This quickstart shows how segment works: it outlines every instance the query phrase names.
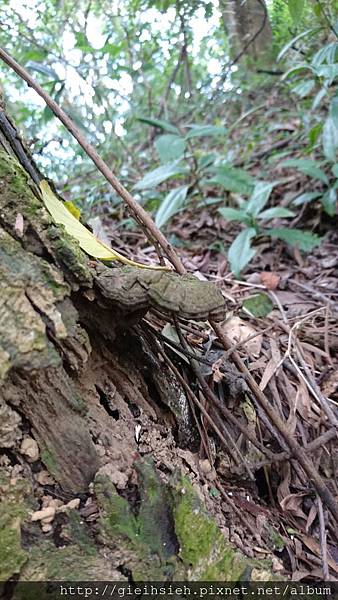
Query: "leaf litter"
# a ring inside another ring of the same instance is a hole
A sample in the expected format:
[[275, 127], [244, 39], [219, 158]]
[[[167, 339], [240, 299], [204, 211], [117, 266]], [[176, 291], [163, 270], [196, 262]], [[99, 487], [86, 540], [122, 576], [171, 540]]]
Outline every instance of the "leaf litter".
[[[237, 230], [233, 223], [225, 224], [209, 210], [188, 208], [173, 219], [169, 232], [182, 242], [180, 253], [187, 268], [196, 273], [199, 278], [212, 280], [221, 288], [228, 305], [228, 316], [222, 327], [269, 401], [314, 465], [334, 497], [338, 499], [337, 467], [338, 463], [337, 431], [325, 405], [337, 416], [338, 396], [338, 235], [334, 232], [328, 233], [321, 245], [308, 254], [302, 254], [277, 240], [263, 241], [256, 256], [238, 279], [230, 273], [226, 254], [214, 243], [222, 239], [222, 246], [229, 246]], [[205, 484], [208, 508], [215, 514], [229, 539], [247, 555], [259, 558], [266, 554], [275, 572], [299, 581], [304, 579], [323, 580], [322, 564], [327, 561], [330, 577], [334, 579], [338, 573], [337, 528], [327, 507], [323, 506], [327, 546], [323, 547], [319, 514], [319, 501], [307, 476], [281, 436], [244, 385], [236, 397], [231, 386], [231, 376], [223, 366], [231, 361], [231, 353], [218, 348], [218, 341], [208, 327], [199, 323], [188, 326], [183, 323], [182, 328], [191, 351], [201, 359], [210, 356], [211, 366], [209, 370], [200, 363], [209, 387], [223, 405], [223, 411], [204, 396], [203, 400], [217, 428], [229, 442], [227, 448], [197, 409], [197, 417], [202, 425], [202, 441], [197, 455], [200, 461], [210, 460], [211, 472], [215, 474], [210, 481], [197, 466], [195, 452], [186, 456], [187, 464], [194, 465]], [[120, 239], [124, 252], [133, 253], [136, 261], [144, 261], [155, 255], [153, 247], [144, 245], [144, 235], [122, 229]], [[176, 347], [173, 354], [166, 348], [180, 372], [191, 382], [193, 377], [183, 350]], [[246, 309], [247, 300], [261, 294], [269, 298], [268, 308], [261, 313]], [[147, 316], [159, 333], [165, 325], [154, 316]], [[234, 417], [231, 421], [224, 415], [227, 405]], [[111, 221], [106, 217], [104, 224], [109, 236]], [[217, 351], [213, 360], [212, 349]], [[216, 488], [220, 496], [213, 495]]]

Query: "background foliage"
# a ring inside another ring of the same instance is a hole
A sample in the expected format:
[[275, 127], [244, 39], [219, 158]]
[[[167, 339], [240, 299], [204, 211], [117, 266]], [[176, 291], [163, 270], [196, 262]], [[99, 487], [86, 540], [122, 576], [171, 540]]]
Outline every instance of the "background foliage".
[[[231, 59], [231, 37], [222, 11], [225, 3], [171, 0], [81, 0], [77, 2], [53, 0], [19, 2], [5, 0], [0, 7], [1, 43], [20, 63], [30, 70], [54, 99], [58, 101], [96, 147], [123, 182], [153, 214], [158, 226], [169, 231], [174, 217], [183, 211], [207, 209], [216, 223], [221, 219], [234, 226], [232, 244], [218, 243], [210, 248], [215, 251], [227, 252], [232, 270], [238, 275], [253, 256], [259, 240], [279, 238], [306, 251], [312, 249], [325, 233], [325, 215], [335, 218], [338, 174], [337, 154], [338, 136], [338, 98], [336, 85], [338, 73], [337, 6], [329, 0], [271, 0], [267, 6], [272, 35], [268, 53], [253, 57], [251, 43], [242, 55]], [[81, 150], [34, 93], [4, 66], [0, 65], [2, 80], [10, 112], [22, 129], [40, 166], [79, 206], [85, 219], [107, 212], [123, 226], [133, 227], [119, 200], [97, 173]], [[285, 178], [302, 177], [291, 198], [284, 195]], [[309, 222], [309, 208], [320, 217]], [[250, 43], [256, 31], [247, 31]], [[264, 154], [267, 141], [272, 150]], [[173, 235], [173, 243], [183, 243]]]

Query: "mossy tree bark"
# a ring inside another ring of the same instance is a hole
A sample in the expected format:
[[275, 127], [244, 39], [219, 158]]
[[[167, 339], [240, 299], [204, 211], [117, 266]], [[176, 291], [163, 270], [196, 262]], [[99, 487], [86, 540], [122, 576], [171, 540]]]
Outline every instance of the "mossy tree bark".
[[[2, 450], [0, 473], [2, 551], [0, 580], [18, 576], [22, 579], [135, 579], [200, 578], [231, 579], [239, 577], [246, 565], [242, 557], [229, 548], [214, 521], [206, 512], [187, 479], [178, 473], [170, 475], [170, 460], [179, 467], [181, 463], [171, 430], [172, 415], [163, 402], [171, 397], [182, 398], [183, 391], [148, 348], [140, 330], [136, 335], [119, 312], [100, 305], [96, 295], [94, 266], [70, 236], [53, 224], [27, 173], [3, 144], [0, 154], [0, 446]], [[80, 498], [82, 510], [68, 508], [57, 513], [48, 531], [41, 530], [40, 523], [31, 521], [31, 515], [40, 509], [46, 496], [61, 498], [64, 504], [75, 498]], [[135, 424], [142, 426], [145, 451], [152, 454], [153, 461], [145, 460], [135, 439]], [[22, 439], [37, 441], [38, 455], [32, 456], [23, 451]], [[52, 479], [43, 481], [41, 474], [47, 471]], [[162, 452], [166, 435], [167, 453]]]

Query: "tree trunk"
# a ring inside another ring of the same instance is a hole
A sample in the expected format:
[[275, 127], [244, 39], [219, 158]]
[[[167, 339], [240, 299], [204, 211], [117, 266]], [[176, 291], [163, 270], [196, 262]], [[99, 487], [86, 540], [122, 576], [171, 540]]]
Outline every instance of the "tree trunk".
[[[196, 456], [189, 450], [198, 447], [196, 432], [190, 422], [189, 407], [182, 388], [151, 346], [141, 319], [147, 308], [141, 301], [137, 309], [127, 315], [114, 296], [114, 285], [106, 297], [102, 292], [102, 275], [107, 278], [114, 269], [97, 268], [63, 229], [53, 224], [31, 178], [37, 173], [29, 159], [31, 177], [13, 155], [13, 144], [2, 134], [0, 158], [0, 446], [2, 450], [0, 466], [0, 524], [1, 530], [0, 579], [41, 580], [125, 580], [200, 579], [237, 580], [249, 563], [230, 547], [204, 505], [218, 515], [218, 524], [224, 528], [224, 517], [217, 504], [206, 492], [198, 473]], [[28, 153], [20, 141], [22, 153]]]
[[242, 51], [244, 58], [249, 58], [255, 61], [267, 59], [271, 55], [272, 45], [272, 32], [268, 15], [265, 7], [264, 0], [261, 2], [257, 0], [246, 0], [246, 3], [239, 0], [220, 0], [220, 7], [223, 25], [229, 40], [231, 58], [235, 59]]

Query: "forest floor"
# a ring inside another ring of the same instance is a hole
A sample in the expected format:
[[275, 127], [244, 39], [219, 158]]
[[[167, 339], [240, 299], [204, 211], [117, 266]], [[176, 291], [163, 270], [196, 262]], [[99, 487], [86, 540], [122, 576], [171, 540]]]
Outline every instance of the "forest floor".
[[[338, 495], [337, 469], [338, 451], [333, 425], [323, 412], [323, 402], [334, 409], [338, 402], [338, 234], [316, 206], [304, 207], [288, 225], [318, 230], [323, 237], [322, 243], [307, 255], [281, 242], [263, 239], [256, 248], [256, 255], [238, 280], [231, 274], [225, 251], [218, 250], [229, 247], [240, 227], [221, 219], [215, 207], [187, 208], [174, 218], [166, 235], [177, 244], [179, 253], [187, 269], [203, 280], [210, 280], [220, 287], [227, 301], [228, 317], [221, 327], [239, 352], [248, 369], [288, 427], [289, 431], [306, 451], [334, 496]], [[236, 442], [239, 452], [239, 460], [226, 454], [216, 442], [212, 466], [208, 462], [203, 445], [193, 454], [187, 450], [179, 450], [191, 474], [198, 478], [204, 472], [206, 496], [212, 499], [209, 508], [216, 516], [227, 538], [248, 556], [259, 558], [272, 557], [273, 570], [278, 574], [290, 576], [293, 580], [338, 578], [337, 534], [328, 521], [326, 509], [297, 464], [297, 456], [273, 462], [265, 459], [255, 447], [233, 431], [231, 423], [226, 423], [226, 429]], [[273, 424], [268, 422], [251, 396], [235, 397], [218, 368], [219, 361], [225, 358], [231, 362], [231, 358], [215, 345], [215, 335], [203, 324], [194, 324], [186, 334], [191, 350], [214, 363], [205, 373], [214, 392], [262, 443], [273, 451], [287, 450]], [[152, 247], [144, 248], [144, 235], [124, 230], [114, 234], [115, 225], [103, 208], [100, 224], [115, 246], [143, 263], [155, 255]], [[306, 176], [284, 176], [284, 180], [276, 191], [277, 203], [283, 206], [309, 186]], [[179, 369], [191, 384], [191, 373], [187, 364], [177, 354]], [[267, 180], [282, 178], [279, 168], [269, 165]], [[173, 340], [174, 335], [158, 321], [150, 319], [157, 329]], [[213, 434], [204, 423], [204, 431], [212, 442]], [[256, 161], [253, 170], [260, 169], [260, 161]]]
[[[134, 457], [151, 456], [165, 481], [176, 469], [189, 476], [226, 538], [246, 556], [260, 560], [267, 559], [275, 577], [289, 577], [296, 581], [338, 579], [337, 531], [325, 505], [275, 426], [262, 410], [253, 393], [244, 385], [232, 361], [232, 353], [235, 349], [279, 416], [319, 473], [333, 496], [338, 497], [337, 465], [338, 455], [336, 430], [328, 415], [338, 404], [338, 235], [326, 217], [313, 205], [304, 207], [288, 225], [317, 230], [323, 237], [322, 243], [310, 253], [302, 253], [282, 242], [262, 238], [256, 247], [256, 255], [237, 280], [231, 273], [225, 251], [239, 231], [239, 226], [220, 217], [217, 208], [189, 206], [174, 218], [167, 231], [167, 238], [176, 244], [185, 267], [200, 279], [213, 281], [222, 291], [227, 303], [227, 318], [220, 326], [233, 345], [228, 353], [219, 345], [212, 329], [205, 323], [183, 323], [182, 327], [191, 353], [197, 357], [201, 373], [218, 399], [235, 417], [242, 430], [209, 405], [199, 392], [187, 352], [177, 337], [173, 324], [165, 323], [156, 315], [147, 314], [145, 320], [157, 333], [171, 361], [187, 385], [198, 397], [213, 423], [223, 435], [223, 443], [198, 409], [195, 413], [200, 435], [190, 445], [180, 439], [169, 411], [162, 405], [163, 420], [155, 406], [139, 406], [142, 390], [128, 390], [127, 396], [134, 394], [135, 402], [127, 404], [122, 397], [118, 398], [104, 389], [109, 355], [103, 358], [94, 343], [87, 370], [81, 381], [81, 392], [89, 409], [91, 432], [100, 458], [100, 472], [109, 475], [123, 497], [137, 505]], [[72, 498], [60, 495], [54, 481], [41, 463], [32, 461], [35, 500], [47, 519], [41, 530], [47, 536], [52, 536], [56, 546], [67, 544], [67, 531], [61, 519], [69, 500], [94, 537], [97, 531], [99, 509], [92, 488], [86, 497]], [[94, 232], [108, 237], [115, 249], [140, 262], [156, 259], [154, 248], [146, 244], [142, 233], [118, 227], [108, 205], [97, 208]], [[274, 201], [282, 205], [309, 187], [305, 176], [284, 176], [284, 180], [275, 188]], [[281, 179], [281, 174], [277, 167], [264, 164], [266, 179]], [[14, 465], [6, 456], [5, 463], [14, 478], [24, 470], [21, 464]], [[102, 383], [100, 388], [89, 379], [93, 372]], [[104, 578], [123, 578], [112, 569]], [[252, 170], [258, 172], [263, 164], [258, 160], [252, 164]], [[131, 370], [126, 349], [125, 369]], [[110, 358], [112, 372], [115, 367], [113, 353]], [[50, 510], [58, 514], [48, 522]], [[268, 147], [280, 139], [266, 141]], [[270, 459], [261, 449], [270, 451]]]

